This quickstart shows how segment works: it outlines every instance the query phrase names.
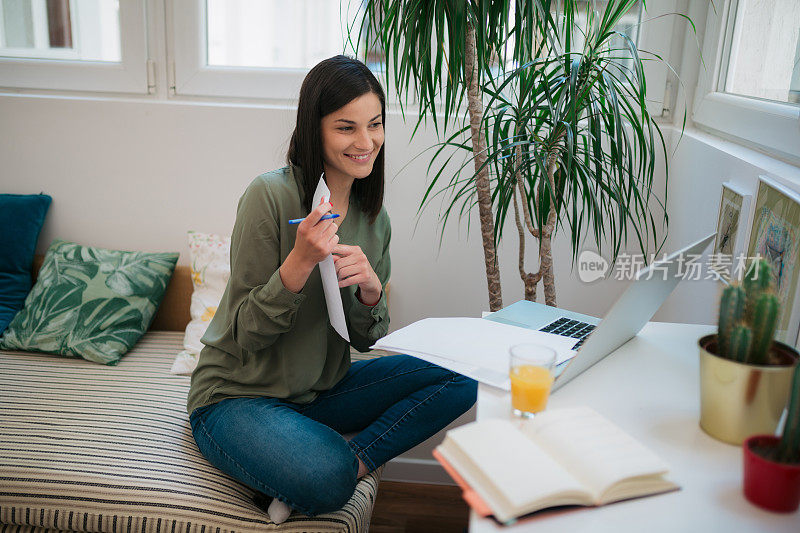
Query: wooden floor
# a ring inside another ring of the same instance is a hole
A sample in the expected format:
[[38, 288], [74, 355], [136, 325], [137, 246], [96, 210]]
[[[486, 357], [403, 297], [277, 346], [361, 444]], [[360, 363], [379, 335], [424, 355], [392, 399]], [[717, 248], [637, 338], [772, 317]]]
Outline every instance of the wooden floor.
[[461, 497], [461, 491], [458, 487], [438, 485], [382, 481], [379, 487], [370, 527], [370, 533], [462, 533], [466, 532], [468, 524], [468, 506]]

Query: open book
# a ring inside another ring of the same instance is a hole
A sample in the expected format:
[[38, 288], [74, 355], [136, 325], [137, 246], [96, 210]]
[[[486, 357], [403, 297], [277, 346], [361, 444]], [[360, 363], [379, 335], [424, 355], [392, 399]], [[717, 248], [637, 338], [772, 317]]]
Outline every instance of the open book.
[[455, 479], [466, 486], [465, 499], [474, 507], [485, 504], [499, 522], [507, 522], [521, 516], [544, 508], [567, 505], [595, 506], [626, 499], [669, 491], [680, 487], [663, 478], [669, 468], [661, 459], [626, 433], [590, 408], [581, 407], [546, 411], [538, 414], [531, 420], [487, 419], [450, 430], [434, 454], [450, 471], [454, 470], [461, 479]]

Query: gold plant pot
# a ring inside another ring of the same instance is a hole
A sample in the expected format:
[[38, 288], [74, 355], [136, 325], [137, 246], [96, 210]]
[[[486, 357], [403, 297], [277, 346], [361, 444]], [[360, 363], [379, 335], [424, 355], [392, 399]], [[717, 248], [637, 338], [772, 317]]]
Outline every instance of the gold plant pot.
[[778, 341], [773, 342], [772, 351], [776, 364], [763, 366], [736, 362], [716, 355], [717, 347], [717, 334], [712, 334], [699, 339], [701, 409], [700, 426], [710, 436], [730, 444], [739, 445], [747, 438], [756, 434], [774, 434], [788, 400], [794, 368], [798, 360], [798, 351]]

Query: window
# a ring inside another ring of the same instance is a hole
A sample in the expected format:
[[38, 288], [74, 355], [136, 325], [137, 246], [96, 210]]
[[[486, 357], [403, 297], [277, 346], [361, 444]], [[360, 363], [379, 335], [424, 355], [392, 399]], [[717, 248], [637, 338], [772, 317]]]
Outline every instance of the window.
[[[297, 97], [301, 83], [308, 69], [322, 59], [340, 53], [366, 55], [367, 64], [385, 86], [388, 102], [398, 102], [390, 83], [386, 83], [383, 53], [374, 43], [349, 42], [347, 28], [366, 28], [370, 21], [364, 19], [361, 0], [0, 0], [0, 89], [35, 89], [131, 94], [158, 94], [158, 98], [180, 97], [244, 98], [292, 103]], [[627, 14], [621, 30], [639, 42], [640, 49], [660, 53], [668, 49], [674, 17], [658, 17], [674, 11], [677, 0], [661, 0], [645, 11], [638, 4]], [[655, 62], [647, 62], [648, 100], [652, 114], [660, 114], [666, 82], [666, 67]], [[606, 0], [579, 0], [585, 6], [605, 7]], [[647, 32], [639, 32], [637, 21], [648, 18]]]
[[[347, 34], [347, 26], [341, 21], [339, 0], [320, 0], [287, 2], [283, 0], [207, 0], [207, 14], [205, 23], [207, 35], [207, 66], [219, 66], [299, 69], [309, 69], [322, 60], [341, 52], [345, 47], [343, 36]], [[318, 21], [328, 21], [324, 25]]]
[[363, 24], [363, 16], [359, 10], [360, 0], [240, 0], [176, 0], [172, 18], [182, 18], [182, 24], [176, 24], [173, 38], [175, 45], [174, 59], [175, 77], [172, 93], [178, 95], [219, 96], [296, 100], [302, 80], [309, 69], [321, 60], [340, 53], [354, 54], [355, 44], [347, 41], [348, 25]]
[[[739, 1], [734, 22], [724, 86], [724, 92], [732, 94], [782, 102], [794, 101], [800, 103], [800, 55], [800, 3], [795, 0], [768, 0], [759, 2]], [[790, 98], [793, 73], [795, 77], [794, 96]]]
[[701, 67], [700, 78], [694, 109], [694, 119], [698, 126], [727, 138], [733, 139], [794, 163], [800, 163], [800, 41], [800, 4], [795, 0], [727, 0], [709, 8], [703, 55], [706, 68]]
[[147, 93], [147, 88], [144, 3], [139, 0], [0, 0], [0, 86], [43, 89], [90, 90]]
[[50, 59], [89, 60], [119, 62], [121, 58], [120, 48], [119, 1], [75, 0], [1, 0], [0, 8], [0, 56]]

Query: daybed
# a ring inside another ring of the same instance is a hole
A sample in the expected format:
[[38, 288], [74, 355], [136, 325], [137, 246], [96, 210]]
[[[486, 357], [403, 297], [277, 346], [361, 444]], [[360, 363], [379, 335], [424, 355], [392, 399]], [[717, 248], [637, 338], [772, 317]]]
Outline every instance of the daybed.
[[[178, 265], [151, 328], [117, 366], [105, 366], [82, 359], [35, 353], [0, 351], [0, 532], [44, 533], [50, 530], [95, 532], [208, 533], [274, 531], [367, 531], [380, 477], [381, 469], [362, 478], [349, 502], [338, 512], [312, 517], [296, 514], [277, 527], [253, 500], [254, 491], [212, 467], [199, 452], [192, 437], [185, 408], [190, 377], [170, 374], [171, 363], [182, 347], [184, 329], [189, 320], [189, 301], [192, 288], [189, 268]], [[35, 271], [43, 258], [36, 258]]]

